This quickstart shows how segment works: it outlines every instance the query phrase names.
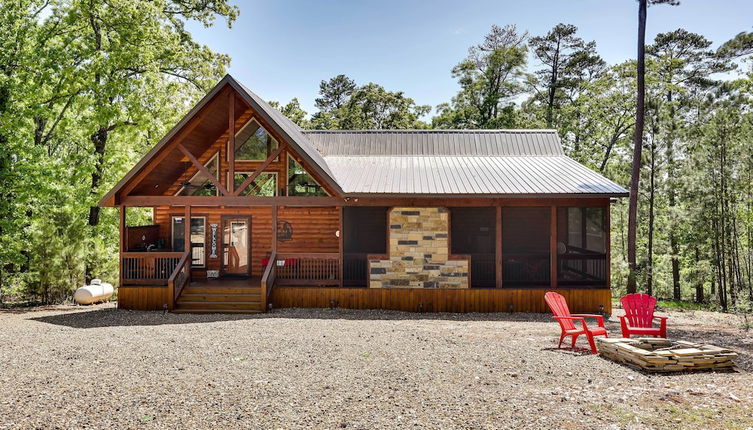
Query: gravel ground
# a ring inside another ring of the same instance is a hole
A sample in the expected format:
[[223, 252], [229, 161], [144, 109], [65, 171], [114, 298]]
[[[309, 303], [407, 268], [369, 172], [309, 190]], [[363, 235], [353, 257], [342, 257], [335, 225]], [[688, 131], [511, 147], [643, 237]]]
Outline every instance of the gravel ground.
[[[52, 307], [0, 312], [0, 428], [351, 428], [355, 429], [422, 428], [742, 428], [753, 427], [753, 331], [744, 331], [740, 317], [704, 312], [670, 312], [670, 337], [729, 346], [740, 353], [739, 372], [671, 375], [647, 375], [586, 353], [555, 349], [559, 326], [543, 314], [415, 314], [381, 311], [318, 310], [280, 310], [264, 315], [182, 315], [118, 310], [109, 304], [88, 307]], [[612, 335], [620, 333], [615, 317], [608, 322]]]

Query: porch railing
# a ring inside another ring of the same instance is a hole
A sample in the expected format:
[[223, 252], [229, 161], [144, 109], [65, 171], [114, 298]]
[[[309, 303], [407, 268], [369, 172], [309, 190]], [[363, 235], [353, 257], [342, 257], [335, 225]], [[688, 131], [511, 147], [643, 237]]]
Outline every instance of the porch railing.
[[184, 254], [181, 252], [121, 252], [121, 285], [167, 285], [168, 280], [175, 270]]
[[503, 265], [502, 270], [503, 284], [509, 285], [532, 286], [537, 286], [548, 285], [550, 282], [550, 255], [547, 253], [521, 253], [513, 254], [503, 254]]
[[186, 285], [190, 284], [191, 272], [191, 253], [187, 250], [179, 261], [175, 269], [169, 278], [167, 283], [169, 300], [168, 307], [169, 310], [173, 310], [175, 303]]
[[606, 254], [602, 253], [585, 253], [581, 254], [566, 254], [557, 256], [559, 265], [558, 272], [558, 283], [565, 285], [606, 285], [607, 281], [607, 263]]
[[276, 285], [302, 285], [311, 286], [340, 285], [340, 253], [281, 253], [276, 256], [275, 279]]

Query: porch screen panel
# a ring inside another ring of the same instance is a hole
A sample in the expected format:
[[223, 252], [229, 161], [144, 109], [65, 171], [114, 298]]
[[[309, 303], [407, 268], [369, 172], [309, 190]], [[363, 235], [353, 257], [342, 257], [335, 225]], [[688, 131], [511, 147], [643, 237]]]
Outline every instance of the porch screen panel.
[[560, 207], [558, 213], [558, 285], [587, 286], [607, 286], [607, 260], [606, 252], [607, 246], [606, 209], [602, 207]]
[[496, 261], [495, 257], [496, 245], [496, 207], [452, 207], [450, 211], [451, 237], [451, 254], [463, 254], [471, 256], [471, 277], [472, 287], [494, 287], [496, 282]]
[[507, 287], [524, 286], [550, 286], [550, 219], [551, 211], [550, 207], [503, 207], [502, 212], [502, 232], [503, 266], [502, 274], [503, 286]]
[[343, 245], [344, 259], [343, 272], [344, 284], [352, 286], [366, 286], [368, 277], [367, 270], [367, 254], [387, 254], [387, 207], [343, 207]]

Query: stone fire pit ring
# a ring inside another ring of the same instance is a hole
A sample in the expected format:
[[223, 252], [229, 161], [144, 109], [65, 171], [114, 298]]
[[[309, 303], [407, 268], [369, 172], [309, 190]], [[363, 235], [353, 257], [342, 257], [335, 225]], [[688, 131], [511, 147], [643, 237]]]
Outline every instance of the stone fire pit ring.
[[731, 370], [735, 368], [733, 360], [737, 358], [738, 354], [732, 350], [712, 345], [695, 343], [684, 341], [659, 338], [596, 338], [599, 354], [610, 359], [637, 369], [652, 372], [676, 372], [706, 370]]

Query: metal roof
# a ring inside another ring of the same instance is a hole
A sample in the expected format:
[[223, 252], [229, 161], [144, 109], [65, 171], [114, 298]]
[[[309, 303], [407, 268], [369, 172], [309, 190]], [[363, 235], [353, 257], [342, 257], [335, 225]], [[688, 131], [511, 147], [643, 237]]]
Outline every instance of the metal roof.
[[443, 156], [329, 156], [325, 158], [344, 192], [349, 195], [441, 195], [456, 196], [463, 195], [534, 196], [539, 195], [624, 196], [627, 190], [566, 156]]
[[627, 196], [627, 191], [610, 180], [565, 156], [556, 130], [359, 130], [337, 131], [303, 130], [228, 74], [99, 202], [104, 206], [130, 180], [207, 104], [227, 85], [235, 89], [256, 114], [271, 126], [311, 168], [340, 194], [347, 196], [374, 195], [419, 196], [525, 196], [568, 195], [618, 197]]
[[566, 156], [556, 130], [355, 130], [337, 131], [303, 130], [304, 134], [322, 155], [344, 192], [350, 195], [444, 195], [453, 196], [468, 195], [531, 196], [568, 194], [573, 195], [625, 196], [628, 192], [624, 188]]
[[564, 155], [556, 130], [354, 130], [338, 131], [304, 130], [303, 134], [308, 138], [316, 149], [325, 156], [339, 155], [358, 156], [403, 155], [428, 156], [450, 155], [529, 156], [549, 156]]

